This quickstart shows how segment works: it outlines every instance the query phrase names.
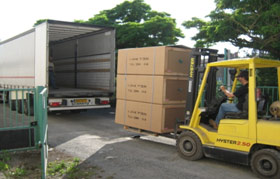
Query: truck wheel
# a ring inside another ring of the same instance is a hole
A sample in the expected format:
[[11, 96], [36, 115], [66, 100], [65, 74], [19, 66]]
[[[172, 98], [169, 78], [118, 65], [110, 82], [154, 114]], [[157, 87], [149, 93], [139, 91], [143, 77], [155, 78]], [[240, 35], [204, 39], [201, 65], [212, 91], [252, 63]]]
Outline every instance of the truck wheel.
[[30, 110], [29, 112], [28, 110], [28, 103], [26, 99], [24, 102], [24, 112], [27, 116], [28, 115], [28, 111], [31, 117], [32, 116], [34, 116], [34, 107], [31, 103], [29, 106], [29, 110]]
[[202, 146], [201, 142], [197, 135], [190, 131], [185, 131], [187, 132], [183, 132], [178, 138], [176, 142], [176, 144], [177, 150], [182, 157], [188, 160], [192, 160], [192, 161], [201, 159], [203, 157], [203, 153]]
[[2, 104], [4, 102], [3, 97], [4, 93], [2, 92], [0, 92], [0, 103]]
[[17, 103], [18, 101], [18, 110], [17, 108], [18, 111], [17, 112], [22, 114], [24, 112], [22, 108], [23, 107], [22, 104], [22, 100], [18, 100]]
[[16, 110], [16, 100], [11, 100], [11, 110], [14, 111]]
[[253, 153], [251, 160], [251, 167], [254, 173], [256, 173], [260, 178], [279, 179], [280, 177], [280, 152], [277, 151], [273, 149], [262, 149]]

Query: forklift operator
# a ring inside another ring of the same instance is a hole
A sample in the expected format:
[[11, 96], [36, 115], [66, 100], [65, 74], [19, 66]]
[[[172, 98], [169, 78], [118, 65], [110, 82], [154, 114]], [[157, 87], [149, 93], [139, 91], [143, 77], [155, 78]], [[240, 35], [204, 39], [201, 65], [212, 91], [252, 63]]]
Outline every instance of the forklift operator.
[[210, 125], [215, 129], [217, 129], [220, 121], [224, 116], [227, 112], [239, 112], [243, 110], [243, 104], [246, 100], [246, 96], [248, 92], [248, 71], [241, 71], [237, 77], [237, 78], [240, 82], [242, 85], [241, 87], [237, 89], [234, 93], [232, 93], [227, 90], [226, 90], [224, 86], [220, 86], [221, 91], [229, 98], [237, 97], [238, 98], [238, 102], [237, 104], [231, 103], [224, 103], [220, 106], [219, 111], [217, 115], [216, 119], [214, 122], [211, 118], [209, 121]]

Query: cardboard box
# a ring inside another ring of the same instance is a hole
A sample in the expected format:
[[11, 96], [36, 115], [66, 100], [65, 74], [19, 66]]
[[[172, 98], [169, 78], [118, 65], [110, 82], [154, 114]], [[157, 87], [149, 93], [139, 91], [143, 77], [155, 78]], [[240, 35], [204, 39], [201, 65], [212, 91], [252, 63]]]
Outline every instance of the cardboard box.
[[186, 77], [159, 76], [129, 75], [117, 75], [117, 99], [121, 99], [134, 101], [151, 103], [162, 104], [186, 104], [187, 88], [187, 82], [188, 78]]
[[132, 49], [122, 49], [118, 51], [118, 74], [131, 74], [154, 75], [174, 75], [179, 76], [177, 75], [187, 76], [189, 73], [187, 66], [187, 63], [190, 59], [191, 48], [184, 48], [164, 46], [159, 46], [157, 47], [134, 48]]
[[169, 133], [174, 131], [174, 127], [177, 121], [184, 121], [185, 115], [185, 104], [175, 105], [162, 105], [146, 103], [138, 102], [123, 100], [117, 100], [116, 116], [115, 121], [116, 123], [131, 127], [161, 134], [162, 133]]

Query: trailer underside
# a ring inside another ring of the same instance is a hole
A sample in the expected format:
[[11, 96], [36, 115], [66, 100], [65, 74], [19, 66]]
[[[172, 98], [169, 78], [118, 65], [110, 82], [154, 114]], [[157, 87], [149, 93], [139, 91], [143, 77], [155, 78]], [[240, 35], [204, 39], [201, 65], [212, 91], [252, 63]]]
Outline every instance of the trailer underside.
[[110, 93], [103, 90], [88, 89], [78, 88], [64, 87], [60, 87], [57, 89], [49, 88], [49, 97], [76, 97], [85, 96], [83, 97], [90, 96], [109, 96], [110, 94]]

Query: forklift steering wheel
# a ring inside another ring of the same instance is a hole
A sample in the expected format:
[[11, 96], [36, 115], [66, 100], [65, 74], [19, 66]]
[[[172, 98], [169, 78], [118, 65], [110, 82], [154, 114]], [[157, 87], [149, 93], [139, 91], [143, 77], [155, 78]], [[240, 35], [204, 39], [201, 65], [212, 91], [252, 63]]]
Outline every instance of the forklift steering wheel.
[[232, 100], [228, 98], [222, 91], [222, 90], [219, 89], [217, 95], [218, 93], [218, 100], [220, 103], [220, 105], [228, 100]]

